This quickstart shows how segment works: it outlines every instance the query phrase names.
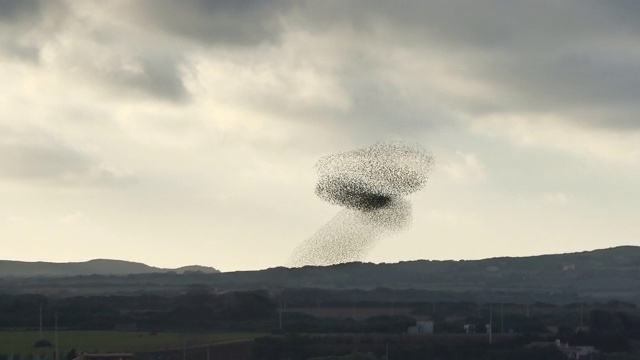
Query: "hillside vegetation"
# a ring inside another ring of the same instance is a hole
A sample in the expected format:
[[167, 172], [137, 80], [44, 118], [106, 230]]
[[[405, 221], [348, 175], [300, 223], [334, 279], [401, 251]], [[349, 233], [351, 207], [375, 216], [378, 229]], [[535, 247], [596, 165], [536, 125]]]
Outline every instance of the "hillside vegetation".
[[195, 284], [203, 285], [218, 291], [264, 289], [279, 291], [283, 289], [309, 289], [313, 288], [338, 291], [345, 289], [355, 290], [394, 289], [413, 290], [406, 295], [417, 301], [436, 298], [467, 300], [480, 299], [487, 294], [500, 294], [505, 297], [505, 301], [530, 301], [532, 296], [556, 297], [558, 302], [572, 302], [579, 298], [590, 298], [594, 300], [609, 300], [640, 301], [640, 246], [624, 246], [614, 248], [577, 253], [523, 257], [504, 257], [480, 260], [440, 261], [419, 260], [388, 264], [352, 263], [323, 267], [310, 266], [292, 269], [281, 267], [257, 271], [245, 271], [208, 274], [200, 271], [188, 272], [181, 274], [174, 272], [155, 272], [132, 274], [126, 276], [106, 275], [82, 275], [52, 278], [44, 277], [0, 278], [0, 289], [8, 294], [27, 293], [43, 293], [65, 296], [81, 294], [97, 294], [178, 293]]

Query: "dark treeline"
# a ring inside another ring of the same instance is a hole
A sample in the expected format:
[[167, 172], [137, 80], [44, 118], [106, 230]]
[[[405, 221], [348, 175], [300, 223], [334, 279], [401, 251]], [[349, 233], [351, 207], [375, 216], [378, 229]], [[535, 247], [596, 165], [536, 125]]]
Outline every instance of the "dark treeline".
[[415, 319], [404, 316], [375, 316], [363, 321], [356, 321], [352, 319], [321, 318], [299, 313], [287, 311], [280, 318], [278, 313], [279, 299], [263, 291], [231, 292], [220, 294], [210, 293], [204, 288], [194, 287], [182, 295], [172, 296], [144, 295], [128, 296], [83, 296], [63, 298], [51, 298], [41, 295], [0, 295], [0, 329], [36, 329], [39, 323], [40, 309], [42, 307], [44, 327], [48, 329], [53, 328], [57, 313], [59, 328], [67, 330], [112, 330], [173, 331], [279, 331], [283, 328], [289, 331], [328, 333], [343, 332], [366, 333], [380, 332], [385, 333], [398, 333], [405, 332], [408, 326], [415, 324]]
[[0, 327], [7, 329], [13, 328], [34, 329], [39, 325], [39, 312], [42, 307], [44, 325], [51, 330], [53, 326], [56, 313], [60, 328], [68, 330], [93, 330], [136, 329], [148, 331], [181, 330], [218, 330], [233, 331], [247, 330], [251, 331], [264, 330], [273, 326], [273, 322], [276, 317], [276, 304], [262, 291], [233, 292], [222, 294], [214, 294], [196, 289], [178, 296], [168, 297], [153, 295], [123, 296], [83, 296], [63, 298], [50, 298], [40, 295], [0, 295]]
[[[402, 303], [403, 309], [397, 308], [393, 302], [368, 300], [367, 292], [347, 293], [338, 296], [336, 292], [311, 289], [283, 290], [277, 293], [262, 291], [245, 291], [216, 293], [201, 285], [192, 285], [183, 293], [173, 296], [146, 295], [126, 296], [81, 296], [61, 298], [38, 295], [0, 295], [0, 329], [34, 329], [38, 327], [41, 307], [44, 327], [53, 329], [55, 313], [60, 328], [68, 330], [112, 330], [116, 329], [148, 331], [277, 331], [283, 333], [313, 333], [324, 334], [347, 333], [378, 333], [395, 334], [406, 333], [408, 327], [415, 324], [416, 319], [428, 319], [434, 321], [436, 334], [460, 334], [465, 332], [464, 325], [473, 324], [477, 333], [485, 332], [485, 324], [492, 322], [495, 334], [521, 334], [527, 336], [548, 336], [575, 344], [594, 345], [606, 351], [629, 351], [633, 342], [640, 341], [640, 309], [634, 304], [617, 301], [602, 303], [573, 303], [560, 305], [538, 302], [527, 304], [451, 301], [441, 301]], [[346, 308], [353, 311], [373, 309], [379, 312], [366, 317], [337, 316], [332, 311]], [[325, 315], [310, 315], [309, 308], [326, 310]]]
[[388, 336], [363, 336], [353, 335], [331, 336], [309, 336], [296, 334], [283, 337], [265, 337], [257, 339], [254, 346], [254, 360], [274, 360], [281, 359], [302, 360], [306, 359], [319, 360], [368, 360], [387, 359], [410, 360], [437, 359], [479, 359], [504, 360], [519, 359], [523, 360], [534, 359], [556, 360], [566, 359], [565, 355], [556, 348], [525, 348], [531, 339], [516, 336], [499, 338], [491, 345], [484, 336], [444, 336], [426, 337]]

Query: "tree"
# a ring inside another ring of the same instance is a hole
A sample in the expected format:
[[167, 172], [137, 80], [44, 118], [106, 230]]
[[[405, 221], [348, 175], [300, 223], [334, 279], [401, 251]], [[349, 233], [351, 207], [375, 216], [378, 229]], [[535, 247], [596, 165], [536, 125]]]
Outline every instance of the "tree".
[[72, 360], [76, 358], [77, 356], [76, 349], [74, 348], [72, 348], [68, 353], [66, 356], [66, 360]]

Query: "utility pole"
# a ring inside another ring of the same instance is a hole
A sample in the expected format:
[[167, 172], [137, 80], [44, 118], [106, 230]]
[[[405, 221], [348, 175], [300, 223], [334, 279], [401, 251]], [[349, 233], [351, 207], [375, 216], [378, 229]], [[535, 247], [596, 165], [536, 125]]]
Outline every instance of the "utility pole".
[[489, 343], [492, 344], [492, 304], [490, 304], [490, 314], [489, 331]]
[[279, 320], [278, 326], [279, 330], [282, 330], [282, 319], [283, 313], [282, 315], [283, 309], [283, 300], [281, 295], [280, 299], [279, 306], [278, 314], [279, 312], [279, 317], [278, 322]]
[[505, 304], [501, 302], [500, 306], [501, 314], [501, 333], [504, 333], [504, 319], [503, 304]]
[[389, 343], [387, 340], [386, 345], [386, 351], [385, 360], [389, 360]]
[[39, 339], [42, 340], [43, 338], [43, 328], [42, 311], [42, 303], [40, 303], [39, 312]]
[[356, 318], [355, 313], [355, 302], [356, 302], [355, 298], [355, 294], [353, 294], [352, 297], [352, 310], [351, 308], [352, 317], [355, 321]]
[[53, 360], [57, 360], [59, 359], [59, 355], [58, 336], [58, 313], [56, 310], [55, 315], [55, 329], [54, 327], [55, 333], [55, 359]]

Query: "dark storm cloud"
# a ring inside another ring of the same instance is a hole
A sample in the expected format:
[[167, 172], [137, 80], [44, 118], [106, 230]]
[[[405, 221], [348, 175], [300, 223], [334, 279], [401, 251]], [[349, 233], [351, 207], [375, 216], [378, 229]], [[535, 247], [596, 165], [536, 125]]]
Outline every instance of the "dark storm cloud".
[[624, 29], [630, 30], [634, 32], [640, 32], [640, 2], [633, 0], [609, 0], [611, 1], [597, 2], [597, 5], [601, 7], [601, 10], [611, 14], [617, 21], [617, 25]]
[[486, 68], [484, 75], [487, 80], [497, 82], [511, 90], [513, 95], [512, 101], [498, 106], [507, 111], [540, 111], [579, 112], [583, 109], [589, 111], [610, 110], [610, 116], [605, 118], [587, 117], [574, 120], [590, 125], [625, 128], [640, 127], [640, 119], [634, 115], [640, 108], [637, 100], [640, 96], [640, 59], [626, 58], [619, 54], [603, 53], [588, 51], [568, 51], [557, 56], [548, 56], [535, 58], [521, 58], [506, 60], [498, 67]]
[[[405, 1], [398, 2], [372, 1], [330, 2], [306, 2], [299, 12], [309, 20], [309, 27], [320, 32], [340, 28], [357, 33], [365, 41], [386, 41], [386, 46], [409, 49], [415, 59], [448, 56], [457, 64], [458, 75], [494, 86], [507, 95], [483, 100], [450, 98], [450, 103], [435, 104], [436, 116], [447, 114], [437, 112], [437, 106], [453, 107], [473, 117], [493, 113], [554, 113], [563, 115], [575, 124], [623, 129], [640, 128], [640, 119], [636, 115], [640, 109], [636, 99], [640, 97], [640, 54], [636, 51], [640, 34], [640, 13], [638, 3], [633, 1], [589, 2], [459, 2], [451, 1], [429, 2]], [[393, 126], [405, 126], [413, 129], [442, 125], [441, 121], [425, 120], [424, 110], [413, 106], [393, 106], [403, 102], [402, 92], [389, 88], [375, 95], [377, 87], [357, 85], [376, 84], [376, 67], [355, 56], [353, 61], [361, 65], [354, 73], [363, 80], [352, 83], [348, 74], [343, 78], [350, 95], [359, 102], [363, 115], [370, 109], [383, 108], [371, 113], [405, 121], [395, 121]]]
[[226, 0], [190, 0], [177, 2], [168, 0], [154, 1], [133, 1], [131, 5], [136, 17], [159, 30], [207, 44], [214, 44], [236, 46], [250, 46], [277, 40], [282, 30], [280, 14], [291, 2], [282, 0], [271, 1], [251, 0], [244, 1]]
[[355, 31], [376, 36], [383, 34], [400, 36], [395, 37], [398, 43], [443, 47], [455, 51], [463, 51], [471, 49], [490, 50], [539, 47], [545, 47], [550, 43], [560, 43], [582, 31], [592, 32], [591, 24], [583, 22], [589, 18], [591, 9], [577, 2], [558, 3], [549, 1], [529, 2], [483, 2], [439, 1], [424, 2], [420, 1], [409, 1], [391, 2], [378, 0], [342, 2], [333, 1], [319, 2], [310, 1], [301, 6], [299, 13], [311, 21], [309, 25], [321, 32], [335, 26], [345, 26]]
[[[149, 50], [143, 39], [139, 40], [144, 44], [138, 48], [135, 43], [126, 47], [121, 46], [129, 35], [120, 29], [110, 28], [106, 29], [97, 27], [88, 20], [83, 20], [89, 27], [82, 35], [85, 40], [89, 39], [106, 51], [110, 49], [132, 59], [139, 67], [138, 71], [128, 71], [119, 67], [117, 63], [96, 65], [90, 55], [85, 54], [81, 57], [67, 56], [66, 60], [74, 63], [70, 67], [85, 70], [91, 79], [96, 80], [164, 100], [178, 102], [186, 99], [190, 96], [183, 84], [180, 68], [183, 62], [182, 54], [169, 48], [157, 48]], [[33, 63], [38, 63], [42, 46], [52, 42], [55, 47], [59, 33], [67, 24], [63, 22], [79, 14], [72, 8], [68, 8], [63, 1], [10, 1], [0, 0], [0, 20], [7, 31], [7, 36], [0, 36], [0, 51], [12, 58]], [[62, 36], [67, 36], [71, 33], [66, 33]]]
[[0, 0], [0, 22], [14, 23], [26, 21], [29, 22], [40, 16], [43, 5], [43, 1], [39, 0]]
[[18, 36], [22, 33], [30, 30], [35, 27], [40, 27], [45, 23], [50, 29], [58, 25], [69, 13], [69, 9], [65, 2], [56, 0], [47, 1], [43, 0], [0, 0], [0, 28], [4, 28], [7, 34], [14, 36]]
[[64, 2], [56, 1], [29, 0], [0, 0], [0, 55], [4, 54], [12, 58], [33, 63], [38, 62], [41, 45], [38, 41], [34, 39], [33, 33], [44, 28], [49, 36], [53, 35], [62, 21], [68, 13], [68, 9]]
[[[100, 2], [89, 3], [95, 12], [116, 10], [111, 16], [122, 16], [119, 22], [106, 22], [106, 40], [97, 36], [93, 41], [123, 53], [138, 63], [139, 72], [81, 64], [101, 82], [140, 92], [161, 100], [179, 102], [189, 98], [181, 70], [187, 65], [191, 50], [214, 48], [227, 54], [268, 47], [294, 56], [291, 72], [326, 55], [320, 52], [307, 53], [286, 43], [289, 34], [308, 34], [310, 43], [325, 35], [322, 45], [327, 55], [342, 57], [332, 67], [310, 69], [321, 75], [335, 77], [349, 105], [346, 110], [332, 103], [315, 107], [280, 99], [287, 94], [252, 94], [253, 98], [266, 97], [260, 105], [267, 110], [351, 130], [368, 141], [383, 134], [404, 135], [433, 130], [451, 123], [454, 114], [465, 114], [469, 118], [503, 113], [556, 114], [576, 124], [621, 129], [640, 129], [637, 100], [640, 95], [640, 55], [637, 51], [640, 28], [638, 4], [632, 1], [515, 2], [399, 1], [264, 1], [208, 0], [160, 1], [143, 0], [122, 2], [111, 8]], [[22, 32], [49, 22], [53, 14], [68, 13], [65, 1], [0, 0], [0, 20], [10, 36], [0, 36], [0, 51], [20, 59], [37, 61], [41, 42], [23, 41]], [[432, 58], [451, 66], [447, 71], [461, 78], [482, 83], [499, 90], [499, 95], [474, 98], [447, 92], [430, 83], [428, 74], [403, 72], [409, 62], [425, 62]], [[92, 18], [76, 13], [80, 23], [90, 24]], [[130, 28], [141, 30], [128, 44]], [[260, 59], [251, 58], [246, 65], [260, 67]], [[69, 3], [70, 13], [79, 7], [77, 3]], [[395, 51], [404, 52], [402, 57], [394, 58]], [[90, 31], [81, 36], [92, 37], [94, 33]], [[147, 37], [154, 46], [146, 46]]]

